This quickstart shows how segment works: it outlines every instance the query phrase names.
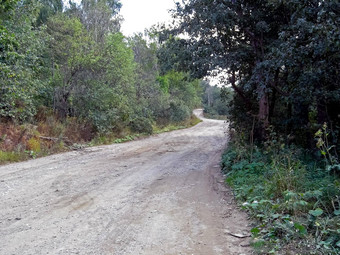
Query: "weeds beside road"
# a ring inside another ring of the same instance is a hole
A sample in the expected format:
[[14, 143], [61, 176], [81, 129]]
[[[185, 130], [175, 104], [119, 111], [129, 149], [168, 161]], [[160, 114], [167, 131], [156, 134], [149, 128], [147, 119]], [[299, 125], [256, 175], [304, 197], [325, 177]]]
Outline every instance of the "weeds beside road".
[[262, 148], [247, 144], [239, 137], [235, 136], [223, 156], [222, 163], [223, 170], [227, 177], [226, 181], [233, 188], [235, 196], [244, 209], [251, 215], [255, 222], [251, 232], [254, 239], [253, 245], [259, 254], [340, 254], [340, 185], [339, 172], [335, 165], [331, 167], [326, 165], [328, 161], [317, 161], [311, 157], [310, 153], [293, 146], [287, 147], [274, 137]]

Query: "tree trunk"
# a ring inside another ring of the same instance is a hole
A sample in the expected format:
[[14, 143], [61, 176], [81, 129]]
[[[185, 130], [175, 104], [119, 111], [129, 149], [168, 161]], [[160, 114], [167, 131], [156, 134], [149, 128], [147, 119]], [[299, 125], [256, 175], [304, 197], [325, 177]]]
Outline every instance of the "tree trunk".
[[264, 139], [266, 135], [266, 131], [269, 126], [269, 98], [268, 93], [265, 92], [264, 89], [261, 89], [260, 93], [261, 97], [259, 101], [259, 115], [258, 113], [259, 122], [261, 123], [260, 132], [261, 139]]
[[317, 118], [318, 124], [322, 124], [326, 122], [327, 122], [328, 117], [327, 119], [326, 103], [325, 100], [321, 99], [320, 98], [317, 102]]
[[271, 101], [269, 111], [269, 122], [271, 122], [271, 120], [274, 114], [274, 110], [277, 98], [277, 89], [279, 81], [279, 74], [280, 70], [278, 68], [275, 73], [275, 75], [273, 83], [274, 86]]
[[277, 92], [274, 88], [272, 95], [271, 102], [269, 110], [269, 121], [270, 123], [272, 119], [274, 114], [275, 107], [277, 96]]

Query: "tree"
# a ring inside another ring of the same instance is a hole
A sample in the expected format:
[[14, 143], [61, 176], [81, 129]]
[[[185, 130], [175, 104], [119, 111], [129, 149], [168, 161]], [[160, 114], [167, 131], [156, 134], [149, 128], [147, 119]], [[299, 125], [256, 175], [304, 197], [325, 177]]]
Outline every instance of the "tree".
[[53, 104], [56, 111], [63, 117], [74, 116], [89, 120], [99, 132], [106, 132], [111, 130], [128, 124], [134, 109], [136, 98], [136, 92], [134, 87], [135, 75], [135, 66], [133, 52], [128, 46], [122, 34], [118, 33], [109, 33], [105, 34], [104, 41], [99, 43], [95, 41], [92, 33], [87, 30], [77, 17], [69, 17], [63, 13], [55, 16], [48, 21], [48, 31], [52, 38], [50, 46], [50, 53], [54, 63], [54, 72], [51, 86], [53, 97]]
[[109, 32], [115, 33], [120, 31], [120, 26], [121, 18], [118, 14], [121, 8], [121, 4], [119, 0], [82, 0], [81, 5], [80, 17], [81, 21], [87, 29], [93, 33], [94, 39], [97, 42], [103, 42], [105, 34]]
[[72, 98], [80, 93], [79, 90], [84, 85], [84, 81], [90, 78], [94, 71], [94, 67], [98, 58], [95, 57], [94, 44], [90, 37], [81, 23], [77, 18], [69, 18], [64, 14], [60, 14], [53, 17], [48, 21], [47, 30], [51, 37], [50, 46], [50, 57], [52, 61], [52, 81], [51, 85], [53, 102], [53, 108], [63, 117], [77, 114], [72, 106]]
[[31, 24], [34, 24], [38, 15], [39, 10], [39, 6], [36, 1], [21, 1], [17, 4], [12, 0], [7, 8], [2, 8], [2, 11], [7, 10], [6, 14], [3, 18], [0, 30], [1, 35], [0, 60], [0, 79], [1, 83], [0, 98], [0, 117], [7, 120], [22, 121], [26, 121], [30, 119], [35, 115], [37, 107], [36, 99], [39, 95], [40, 89], [46, 85], [46, 81], [43, 75], [44, 71], [44, 61], [42, 57], [46, 48], [47, 37], [44, 30], [38, 30]]
[[[117, 0], [84, 0], [79, 4], [71, 1], [64, 9], [63, 0], [3, 0], [0, 7], [0, 121], [28, 122], [41, 121], [40, 117], [54, 114], [61, 121], [67, 121], [70, 117], [84, 122], [92, 130], [102, 133], [117, 131], [127, 128], [139, 132], [151, 133], [153, 121], [158, 121], [165, 117], [167, 124], [170, 119], [177, 121], [190, 117], [190, 112], [193, 106], [198, 104], [198, 82], [191, 79], [184, 73], [168, 73], [159, 78], [158, 44], [154, 41], [145, 39], [140, 35], [136, 35], [132, 38], [126, 38], [119, 32], [121, 18], [118, 14], [122, 4]], [[168, 86], [160, 86], [162, 78]]]
[[[225, 73], [223, 81], [235, 90], [235, 104], [242, 104], [243, 106], [235, 105], [234, 110], [245, 109], [240, 112], [234, 112], [233, 121], [248, 127], [254, 116], [257, 118], [257, 138], [265, 139], [268, 126], [273, 125], [287, 133], [297, 133], [304, 129], [310, 121], [307, 117], [312, 107], [316, 108], [318, 119], [317, 124], [322, 124], [322, 119], [338, 123], [336, 118], [337, 110], [332, 115], [325, 110], [331, 106], [336, 106], [334, 98], [338, 96], [339, 81], [337, 73], [339, 69], [339, 29], [339, 1], [289, 1], [209, 0], [191, 0], [177, 5], [174, 15], [178, 20], [172, 28], [163, 31], [161, 37], [165, 53], [169, 50], [165, 57], [167, 65], [182, 68], [191, 72], [193, 77], [203, 77], [212, 71]], [[304, 125], [299, 127], [291, 121], [284, 123], [283, 117], [288, 117], [293, 115], [304, 116]], [[173, 36], [182, 34], [188, 35], [181, 40]], [[306, 134], [303, 139], [310, 140], [310, 135]]]
[[168, 106], [167, 100], [161, 100], [166, 98], [165, 97], [162, 92], [157, 81], [157, 77], [159, 76], [159, 67], [157, 55], [158, 46], [148, 31], [144, 37], [142, 34], [136, 34], [127, 40], [134, 53], [134, 60], [136, 64], [135, 72], [136, 76], [135, 82], [137, 106], [136, 110], [137, 118], [141, 118], [139, 117], [156, 119], [160, 112], [164, 111]]
[[186, 33], [190, 34], [190, 39], [180, 41], [185, 50], [190, 52], [192, 56], [192, 61], [188, 66], [194, 76], [199, 77], [203, 77], [207, 75], [209, 71], [218, 70], [226, 70], [228, 75], [226, 80], [244, 100], [250, 111], [252, 107], [241, 86], [237, 86], [238, 82], [242, 82], [257, 81], [256, 92], [259, 98], [258, 103], [258, 111], [257, 116], [262, 125], [262, 131], [269, 125], [268, 96], [261, 72], [254, 74], [252, 72], [259, 63], [264, 59], [265, 49], [264, 45], [270, 43], [272, 37], [275, 37], [275, 30], [267, 37], [263, 36], [266, 28], [265, 13], [269, 16], [275, 15], [276, 9], [272, 10], [265, 5], [260, 1], [198, 1], [187, 1], [185, 6], [177, 5], [176, 16], [180, 21], [179, 25], [170, 31], [175, 34]]
[[[4, 52], [8, 50], [15, 45], [15, 40], [13, 35], [9, 33], [5, 26], [4, 27], [4, 22], [8, 20], [11, 20], [11, 14], [16, 5], [17, 1], [18, 0], [3, 0], [0, 6], [0, 53], [4, 54]], [[3, 55], [2, 55], [2, 61], [4, 57]]]
[[204, 92], [202, 98], [202, 103], [204, 108], [204, 112], [213, 117], [224, 116], [228, 115], [229, 113], [228, 109], [229, 107], [230, 102], [232, 98], [232, 92], [231, 88], [225, 87], [221, 88], [217, 86], [211, 86], [207, 81], [203, 81], [205, 82], [202, 82], [202, 87]]
[[169, 98], [169, 109], [165, 112], [167, 112], [166, 118], [174, 122], [179, 122], [183, 121], [187, 119], [191, 116], [191, 111], [196, 107], [200, 106], [201, 100], [201, 91], [200, 80], [196, 79], [191, 79], [188, 73], [178, 72], [173, 70], [158, 78], [159, 83], [162, 90]]
[[45, 24], [47, 22], [48, 18], [54, 15], [63, 11], [63, 0], [39, 0], [39, 1], [41, 4], [41, 6], [39, 15], [37, 19], [37, 25]]

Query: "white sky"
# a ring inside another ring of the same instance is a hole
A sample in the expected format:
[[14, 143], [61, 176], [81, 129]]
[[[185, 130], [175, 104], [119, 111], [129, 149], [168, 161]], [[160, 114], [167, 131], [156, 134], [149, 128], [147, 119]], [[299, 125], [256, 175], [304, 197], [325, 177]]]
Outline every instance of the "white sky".
[[144, 28], [149, 28], [153, 25], [171, 20], [170, 14], [168, 12], [169, 9], [174, 9], [175, 5], [175, 0], [121, 0], [122, 8], [120, 13], [123, 17], [124, 21], [122, 24], [121, 30], [125, 36], [130, 36], [137, 32], [144, 32]]
[[[122, 33], [126, 36], [130, 36], [134, 34], [132, 33], [143, 32], [147, 28], [149, 28], [153, 25], [160, 23], [166, 22], [171, 20], [171, 16], [167, 11], [175, 8], [175, 2], [180, 0], [120, 0], [122, 7], [120, 13], [124, 19], [121, 29]], [[79, 4], [82, 0], [71, 0]], [[63, 0], [65, 5], [68, 5], [68, 0]]]

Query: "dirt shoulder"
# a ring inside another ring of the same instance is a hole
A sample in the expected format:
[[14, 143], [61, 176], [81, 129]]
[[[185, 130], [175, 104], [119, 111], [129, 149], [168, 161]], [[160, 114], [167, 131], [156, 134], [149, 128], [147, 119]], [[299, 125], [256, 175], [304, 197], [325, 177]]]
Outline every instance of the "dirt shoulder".
[[194, 127], [153, 136], [145, 139], [121, 144], [88, 148], [84, 150], [66, 153], [0, 167], [0, 250], [0, 254], [172, 254], [230, 254], [250, 254], [249, 239], [236, 237], [232, 234], [241, 234], [247, 232], [247, 224], [246, 215], [237, 210], [230, 191], [224, 186], [219, 167], [220, 156], [227, 140], [225, 133], [226, 124], [222, 121], [205, 120]]

